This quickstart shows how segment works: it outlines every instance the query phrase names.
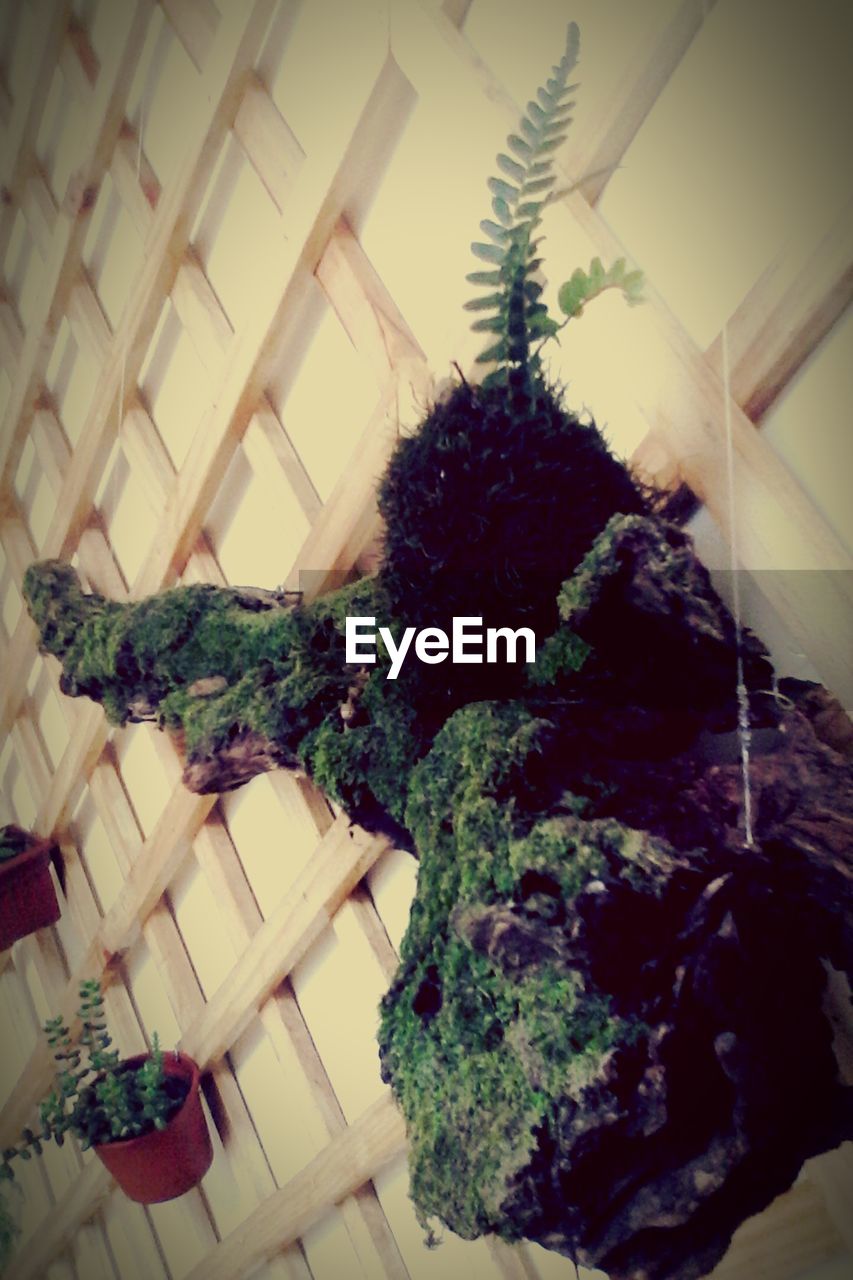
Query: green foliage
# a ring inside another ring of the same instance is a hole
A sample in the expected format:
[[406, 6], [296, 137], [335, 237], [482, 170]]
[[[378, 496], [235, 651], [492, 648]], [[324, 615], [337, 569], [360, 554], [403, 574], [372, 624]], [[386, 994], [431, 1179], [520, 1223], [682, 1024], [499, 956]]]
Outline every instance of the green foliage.
[[[565, 53], [520, 119], [518, 130], [506, 138], [510, 154], [498, 153], [497, 164], [502, 174], [489, 179], [493, 217], [479, 223], [487, 239], [472, 243], [472, 253], [489, 267], [468, 274], [466, 280], [490, 291], [465, 303], [466, 309], [478, 313], [471, 330], [488, 334], [488, 342], [476, 362], [499, 366], [483, 379], [483, 386], [508, 385], [516, 412], [527, 410], [541, 368], [539, 353], [542, 344], [562, 328], [548, 313], [538, 275], [540, 239], [534, 238], [547, 204], [569, 191], [555, 191], [554, 155], [567, 137], [577, 84], [569, 84], [569, 77], [578, 62], [579, 29], [573, 22], [568, 26]], [[567, 320], [582, 315], [585, 304], [609, 288], [620, 288], [630, 306], [642, 301], [643, 273], [628, 270], [624, 259], [618, 259], [608, 271], [595, 257], [588, 273], [579, 268], [559, 290], [558, 303]]]
[[204, 584], [179, 587], [125, 606], [82, 591], [74, 569], [53, 560], [31, 566], [25, 575], [24, 592], [32, 617], [39, 627], [41, 648], [62, 659], [62, 691], [99, 700], [113, 724], [146, 718], [183, 734], [187, 756], [211, 757], [226, 744], [250, 733], [277, 744], [284, 764], [307, 732], [341, 704], [350, 678], [345, 669], [344, 620], [346, 613], [380, 612], [370, 583], [346, 587], [317, 606], [295, 609], [270, 594], [223, 590]]
[[404, 848], [412, 847], [410, 838], [403, 824], [409, 779], [413, 767], [430, 746], [431, 736], [423, 709], [425, 685], [418, 668], [403, 672], [395, 681], [386, 681], [387, 661], [381, 660], [355, 698], [352, 717], [346, 720], [341, 715], [329, 716], [304, 738], [298, 755], [316, 784], [345, 809], [352, 818], [371, 830], [382, 829]]
[[580, 672], [590, 652], [590, 646], [567, 626], [561, 628], [543, 642], [539, 649], [536, 662], [529, 675], [529, 684], [539, 687], [553, 685], [563, 676], [571, 677]]
[[[557, 629], [556, 598], [561, 586], [615, 512], [643, 513], [648, 505], [623, 464], [612, 456], [599, 432], [564, 409], [557, 394], [543, 385], [523, 416], [515, 416], [504, 388], [462, 384], [432, 409], [415, 435], [400, 440], [380, 486], [379, 505], [386, 524], [385, 561], [379, 577], [393, 615], [418, 626], [437, 625], [447, 629], [453, 615], [483, 616], [485, 626], [532, 626], [539, 640]], [[452, 678], [467, 684], [470, 697], [512, 696], [509, 669], [461, 667]], [[500, 685], [477, 684], [499, 672]], [[436, 679], [448, 679], [444, 667], [434, 668]]]
[[154, 1034], [151, 1054], [139, 1068], [130, 1071], [119, 1059], [104, 1021], [103, 996], [96, 979], [80, 983], [79, 1029], [74, 1035], [59, 1015], [46, 1021], [44, 1028], [55, 1063], [54, 1087], [39, 1107], [40, 1129], [25, 1128], [18, 1143], [3, 1150], [0, 1178], [9, 1180], [14, 1177], [13, 1161], [41, 1155], [46, 1140], [62, 1145], [68, 1132], [74, 1133], [83, 1148], [142, 1135], [156, 1129], [163, 1129], [186, 1096], [185, 1082], [165, 1074], [158, 1038]]
[[578, 267], [567, 282], [560, 287], [557, 304], [569, 319], [582, 315], [585, 304], [612, 288], [621, 290], [628, 305], [637, 305], [643, 301], [643, 273], [637, 270], [629, 271], [624, 258], [620, 258], [606, 272], [599, 258], [595, 256], [592, 260], [588, 274]]
[[[435, 1215], [466, 1239], [494, 1229], [511, 1240], [524, 1232], [525, 1219], [541, 1212], [534, 1180], [525, 1176], [541, 1144], [559, 1140], [560, 1114], [597, 1076], [612, 1044], [634, 1038], [642, 1029], [612, 1011], [607, 997], [586, 987], [582, 976], [557, 958], [532, 955], [513, 969], [477, 944], [466, 922], [494, 909], [535, 928], [547, 912], [569, 910], [574, 897], [608, 865], [619, 864], [631, 834], [614, 821], [583, 822], [576, 816], [585, 805], [562, 802], [559, 815], [538, 794], [533, 780], [553, 727], [519, 703], [477, 703], [455, 713], [437, 736], [429, 753], [413, 772], [406, 818], [420, 855], [418, 885], [397, 976], [382, 1003], [379, 1042], [384, 1077], [391, 1082], [406, 1117], [410, 1143], [411, 1194], [423, 1222]], [[506, 1201], [513, 1196], [527, 1199], [507, 1214]], [[550, 885], [548, 895], [531, 892], [530, 883]], [[625, 872], [634, 868], [633, 851]]]
[[512, 154], [500, 153], [496, 160], [503, 176], [489, 179], [494, 217], [479, 224], [488, 241], [471, 244], [473, 253], [493, 269], [471, 273], [466, 279], [475, 284], [488, 287], [491, 292], [466, 304], [468, 309], [485, 313], [471, 325], [475, 331], [488, 333], [492, 340], [478, 357], [478, 363], [498, 362], [499, 368], [485, 381], [506, 384], [525, 399], [530, 392], [531, 342], [554, 334], [558, 329], [541, 300], [542, 287], [535, 277], [540, 263], [534, 233], [540, 224], [542, 210], [557, 179], [553, 172], [553, 154], [565, 139], [574, 103], [571, 94], [576, 87], [568, 79], [578, 59], [579, 31], [574, 22], [568, 27], [565, 53], [521, 119], [518, 132], [508, 136], [507, 145]]

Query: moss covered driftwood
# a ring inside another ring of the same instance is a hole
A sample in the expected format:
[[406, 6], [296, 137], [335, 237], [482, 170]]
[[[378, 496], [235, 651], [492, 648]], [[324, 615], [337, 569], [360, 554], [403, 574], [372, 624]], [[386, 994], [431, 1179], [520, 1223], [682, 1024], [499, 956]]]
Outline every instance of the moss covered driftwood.
[[[514, 545], [541, 538], [540, 507], [553, 506], [554, 470], [560, 466], [566, 531], [551, 510], [549, 527], [574, 571], [565, 576], [543, 554], [536, 577], [513, 584], [503, 564], [453, 563], [467, 547], [457, 493], [471, 454], [461, 446], [419, 468], [403, 444], [382, 489], [390, 553], [381, 573], [305, 607], [276, 593], [192, 585], [126, 606], [83, 592], [72, 569], [52, 561], [30, 568], [24, 590], [45, 650], [61, 658], [65, 691], [99, 699], [114, 723], [150, 717], [179, 736], [188, 787], [224, 790], [271, 766], [305, 769], [360, 822], [391, 834], [420, 857], [418, 889], [397, 975], [382, 1005], [381, 1062], [406, 1114], [412, 1149], [412, 1194], [423, 1221], [436, 1217], [467, 1238], [489, 1231], [536, 1240], [617, 1277], [691, 1280], [713, 1267], [739, 1223], [791, 1183], [804, 1159], [853, 1134], [853, 1090], [841, 1084], [824, 1002], [828, 963], [853, 976], [851, 916], [853, 793], [847, 722], [821, 690], [787, 682], [777, 691], [763, 646], [745, 632], [741, 658], [751, 713], [754, 845], [745, 844], [737, 719], [735, 627], [683, 531], [658, 519], [598, 440], [580, 485], [570, 463], [592, 430], [563, 415], [550, 468], [539, 470], [526, 440], [509, 472], [525, 494], [530, 525], [519, 518]], [[506, 622], [553, 620], [533, 668], [412, 667], [390, 682], [385, 664], [355, 670], [344, 662], [346, 614], [375, 616], [396, 628], [419, 614], [430, 592], [436, 609], [503, 610]], [[442, 605], [438, 573], [420, 591], [410, 562], [429, 532], [445, 538], [451, 511], [457, 523], [442, 555], [449, 595]], [[499, 540], [506, 527], [498, 473], [495, 506], [485, 523], [471, 505], [472, 535]], [[498, 412], [491, 393], [462, 387], [451, 398], [467, 424], [481, 395], [484, 420]], [[419, 482], [433, 516], [418, 534]], [[446, 404], [426, 424], [443, 439]], [[495, 700], [497, 679], [509, 680], [512, 696]], [[413, 501], [396, 506], [402, 474]]]

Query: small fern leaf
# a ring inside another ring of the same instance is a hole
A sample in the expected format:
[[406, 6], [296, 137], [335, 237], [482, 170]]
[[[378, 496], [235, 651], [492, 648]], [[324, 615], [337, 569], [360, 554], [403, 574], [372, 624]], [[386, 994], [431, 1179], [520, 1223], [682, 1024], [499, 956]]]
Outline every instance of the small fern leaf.
[[465, 280], [471, 284], [487, 286], [497, 286], [503, 284], [503, 276], [500, 270], [494, 271], [477, 271], [466, 274]]
[[627, 273], [625, 259], [618, 259], [607, 272], [600, 259], [596, 257], [591, 261], [589, 274], [578, 268], [569, 280], [561, 286], [558, 295], [558, 306], [570, 319], [579, 316], [587, 303], [608, 289], [615, 288], [620, 290], [630, 306], [642, 302], [643, 272], [636, 270]]
[[472, 331], [499, 334], [504, 333], [505, 322], [501, 315], [484, 317], [473, 322], [471, 326]]
[[517, 134], [512, 134], [507, 137], [507, 145], [519, 156], [526, 161], [530, 160], [533, 155], [533, 149], [530, 144]]
[[519, 188], [501, 179], [492, 177], [488, 181], [488, 187], [494, 196], [504, 200], [509, 204], [513, 204], [517, 199], [520, 193]]
[[489, 219], [484, 219], [479, 224], [480, 230], [491, 239], [498, 244], [502, 244], [506, 242], [510, 234], [508, 229]]
[[503, 198], [497, 196], [492, 199], [492, 209], [496, 217], [503, 227], [507, 228], [511, 226], [513, 218], [512, 214], [507, 203]]
[[479, 354], [476, 358], [476, 363], [490, 363], [493, 361], [505, 359], [507, 354], [507, 341], [503, 338]]
[[503, 153], [499, 153], [497, 157], [497, 163], [503, 172], [520, 184], [524, 182], [526, 174], [523, 167], [510, 157]]
[[[577, 86], [569, 83], [569, 76], [577, 61], [579, 42], [577, 25], [569, 24], [563, 56], [519, 120], [518, 131], [507, 136], [507, 150], [498, 154], [497, 165], [501, 175], [488, 179], [494, 218], [481, 221], [480, 228], [489, 243], [477, 242], [471, 246], [476, 256], [500, 270], [469, 273], [469, 281], [498, 290], [464, 304], [467, 310], [485, 313], [471, 325], [474, 330], [499, 336], [478, 359], [480, 363], [508, 362], [504, 383], [517, 390], [528, 386], [531, 373], [541, 368], [538, 352], [531, 352], [530, 341], [551, 336], [558, 328], [541, 300], [542, 286], [532, 278], [541, 265], [536, 231], [556, 180], [553, 170], [553, 154], [564, 141], [574, 105], [571, 96]], [[582, 308], [586, 288], [586, 276], [572, 303]]]
[[506, 253], [505, 249], [497, 245], [487, 244], [479, 242], [475, 242], [470, 246], [474, 255], [484, 261], [499, 265], [503, 263]]
[[501, 293], [494, 293], [483, 297], [471, 299], [464, 304], [464, 309], [470, 311], [477, 311], [500, 307], [504, 301], [504, 295]]

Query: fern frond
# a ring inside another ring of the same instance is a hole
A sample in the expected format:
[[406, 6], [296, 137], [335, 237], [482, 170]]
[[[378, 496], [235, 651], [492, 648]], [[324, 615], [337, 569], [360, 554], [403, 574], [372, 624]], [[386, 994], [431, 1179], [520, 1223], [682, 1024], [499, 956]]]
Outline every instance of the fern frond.
[[475, 242], [471, 247], [475, 256], [500, 268], [497, 272], [473, 272], [467, 278], [473, 283], [501, 291], [465, 304], [469, 310], [491, 312], [474, 322], [474, 329], [500, 335], [477, 359], [479, 363], [503, 362], [505, 366], [488, 377], [491, 382], [499, 380], [516, 389], [521, 400], [528, 396], [531, 367], [530, 341], [553, 335], [558, 327], [538, 300], [542, 289], [532, 278], [542, 261], [536, 256], [537, 242], [533, 238], [556, 178], [553, 172], [553, 155], [565, 139], [574, 103], [570, 96], [578, 85], [569, 83], [569, 76], [578, 62], [579, 31], [575, 22], [568, 25], [565, 52], [534, 100], [530, 101], [516, 131], [507, 137], [507, 151], [497, 155], [497, 166], [503, 176], [490, 178], [488, 184], [492, 197], [492, 211], [497, 221], [485, 220], [479, 227], [493, 243]]
[[587, 303], [608, 289], [615, 288], [621, 291], [629, 305], [636, 305], [642, 301], [643, 273], [638, 270], [628, 271], [624, 257], [617, 260], [607, 272], [598, 257], [592, 260], [588, 274], [579, 268], [559, 290], [558, 301], [560, 308], [569, 319], [579, 316]]
[[[584, 180], [557, 191], [553, 156], [566, 138], [574, 104], [572, 95], [578, 86], [568, 79], [578, 60], [579, 32], [575, 23], [568, 26], [564, 56], [529, 103], [516, 131], [507, 136], [507, 151], [498, 154], [496, 163], [502, 175], [488, 178], [493, 218], [481, 221], [480, 230], [488, 240], [472, 243], [472, 252], [493, 269], [470, 272], [465, 279], [489, 291], [466, 302], [465, 309], [479, 314], [470, 327], [476, 332], [490, 334], [491, 342], [476, 358], [478, 364], [498, 364], [482, 381], [485, 388], [503, 384], [509, 389], [512, 411], [524, 414], [530, 402], [542, 344], [557, 333], [569, 320], [581, 315], [587, 303], [611, 287], [620, 289], [630, 306], [642, 301], [643, 274], [629, 269], [621, 258], [607, 271], [598, 258], [593, 258], [588, 272], [578, 268], [560, 289], [557, 302], [566, 319], [560, 325], [550, 317], [541, 297], [543, 288], [534, 278], [542, 263], [537, 250], [542, 238], [534, 238], [546, 205], [576, 190]], [[600, 177], [610, 169], [586, 176]]]

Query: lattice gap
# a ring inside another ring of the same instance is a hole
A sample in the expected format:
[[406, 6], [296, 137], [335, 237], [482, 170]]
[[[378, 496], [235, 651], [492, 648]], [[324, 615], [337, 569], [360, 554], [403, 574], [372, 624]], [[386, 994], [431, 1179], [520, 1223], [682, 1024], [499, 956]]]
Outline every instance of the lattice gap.
[[[559, 1280], [575, 1274], [569, 1262], [537, 1247], [450, 1239], [430, 1253], [408, 1199], [404, 1129], [378, 1073], [374, 1038], [379, 998], [392, 976], [416, 881], [413, 859], [348, 825], [307, 782], [274, 773], [220, 799], [186, 793], [175, 747], [148, 724], [111, 732], [99, 710], [60, 695], [56, 665], [39, 657], [19, 591], [26, 565], [39, 555], [70, 558], [87, 583], [119, 599], [182, 581], [324, 588], [335, 574], [374, 563], [379, 529], [372, 493], [390, 449], [455, 361], [468, 367], [475, 350], [460, 303], [490, 163], [515, 110], [560, 46], [567, 14], [562, 0], [360, 0], [36, 1], [2, 6], [0, 293], [0, 620], [4, 680], [0, 817], [59, 837], [65, 866], [63, 919], [0, 959], [2, 1138], [26, 1124], [49, 1065], [35, 1032], [44, 1016], [73, 1006], [78, 977], [109, 967], [108, 1012], [124, 1052], [143, 1050], [154, 1028], [202, 1062], [216, 1155], [202, 1191], [143, 1210], [117, 1193], [96, 1161], [68, 1145], [23, 1169], [24, 1239], [10, 1275], [75, 1280], [388, 1277]], [[586, 86], [564, 164], [566, 176], [593, 175], [548, 218], [548, 260], [572, 265], [628, 247], [650, 276], [652, 300], [643, 313], [603, 303], [555, 355], [554, 369], [606, 427], [615, 447], [664, 481], [683, 476], [707, 504], [694, 526], [702, 553], [726, 565], [724, 457], [702, 425], [721, 418], [718, 331], [729, 324], [743, 562], [756, 571], [784, 567], [783, 532], [800, 569], [848, 569], [853, 533], [843, 467], [851, 392], [852, 188], [840, 122], [850, 117], [846, 6], [665, 0], [642, 6], [577, 0]], [[790, 1193], [739, 1232], [718, 1280], [841, 1280], [853, 1265], [851, 1153], [845, 1150], [813, 1163]], [[745, 607], [787, 671], [817, 675], [849, 700], [850, 574], [832, 627], [771, 575]]]

